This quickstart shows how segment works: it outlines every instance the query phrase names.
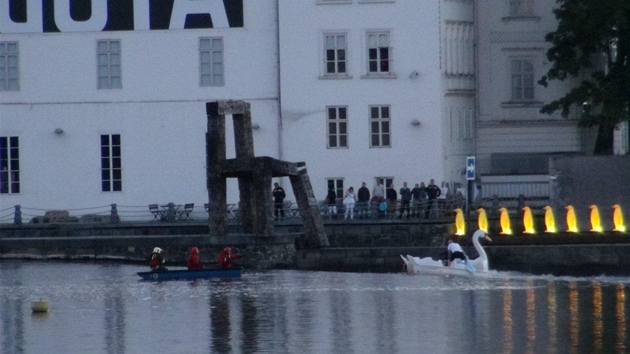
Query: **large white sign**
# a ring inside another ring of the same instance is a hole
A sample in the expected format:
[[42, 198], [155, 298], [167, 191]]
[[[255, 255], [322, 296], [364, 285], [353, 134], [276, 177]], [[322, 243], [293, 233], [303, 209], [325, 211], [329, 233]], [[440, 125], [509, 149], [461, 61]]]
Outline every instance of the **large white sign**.
[[84, 32], [91, 31], [149, 30], [201, 28], [243, 27], [243, 0], [26, 0], [20, 1], [0, 0], [0, 33]]

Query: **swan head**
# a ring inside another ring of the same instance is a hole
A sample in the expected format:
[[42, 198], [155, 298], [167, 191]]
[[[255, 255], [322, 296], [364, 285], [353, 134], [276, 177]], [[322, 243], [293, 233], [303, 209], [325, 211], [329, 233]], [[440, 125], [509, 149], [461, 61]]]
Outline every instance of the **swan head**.
[[478, 230], [476, 231], [475, 231], [472, 237], [475, 238], [483, 239], [487, 241], [492, 241], [487, 232], [483, 230]]

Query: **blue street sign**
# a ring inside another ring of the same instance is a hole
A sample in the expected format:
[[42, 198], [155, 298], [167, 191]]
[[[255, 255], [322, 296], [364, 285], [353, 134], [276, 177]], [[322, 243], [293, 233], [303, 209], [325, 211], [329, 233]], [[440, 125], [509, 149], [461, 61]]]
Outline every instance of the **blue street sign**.
[[468, 156], [466, 160], [466, 174], [467, 180], [475, 180], [475, 157], [473, 156]]

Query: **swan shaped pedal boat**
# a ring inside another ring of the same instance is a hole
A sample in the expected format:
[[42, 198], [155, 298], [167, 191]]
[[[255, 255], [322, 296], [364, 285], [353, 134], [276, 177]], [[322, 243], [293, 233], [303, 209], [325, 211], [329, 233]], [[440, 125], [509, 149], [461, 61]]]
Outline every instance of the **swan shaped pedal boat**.
[[486, 232], [482, 230], [477, 230], [472, 237], [474, 247], [479, 254], [479, 257], [473, 260], [461, 261], [453, 261], [451, 266], [445, 266], [441, 260], [435, 260], [430, 257], [426, 257], [422, 258], [409, 255], [401, 257], [406, 267], [408, 274], [443, 275], [454, 275], [473, 276], [487, 274], [489, 270], [489, 265], [487, 255], [480, 243], [480, 239], [491, 241]]

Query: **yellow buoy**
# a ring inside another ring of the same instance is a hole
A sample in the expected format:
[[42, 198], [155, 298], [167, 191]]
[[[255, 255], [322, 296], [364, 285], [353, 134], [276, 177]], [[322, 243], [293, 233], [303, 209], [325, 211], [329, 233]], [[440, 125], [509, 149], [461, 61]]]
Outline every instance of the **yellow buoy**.
[[524, 212], [523, 217], [524, 233], [529, 234], [535, 234], [535, 230], [534, 225], [532, 212], [530, 208], [531, 207], [526, 206], [522, 208]]
[[477, 209], [477, 211], [479, 213], [478, 222], [478, 228], [483, 231], [488, 232], [488, 224], [487, 215], [485, 209], [481, 208]]
[[550, 206], [546, 206], [543, 208], [545, 211], [545, 217], [546, 233], [556, 233], [557, 231], [555, 224], [555, 219], [554, 215], [553, 210]]
[[463, 211], [461, 208], [457, 208], [456, 210], [455, 208], [456, 215], [455, 219], [456, 231], [456, 235], [465, 235], [465, 222], [464, 218]]
[[576, 233], [580, 231], [578, 231], [577, 222], [577, 218], [573, 206], [569, 205], [564, 208], [567, 210], [566, 218], [567, 226], [567, 232]]
[[616, 204], [612, 206], [614, 210], [613, 213], [613, 217], [614, 229], [612, 230], [619, 232], [624, 232], [626, 231], [626, 227], [624, 223], [623, 215], [621, 207], [619, 204]]
[[595, 205], [590, 205], [589, 207], [591, 210], [590, 218], [591, 224], [591, 231], [594, 232], [603, 232], [603, 229], [601, 225], [601, 221], [599, 211], [597, 206]]
[[33, 301], [31, 306], [33, 313], [45, 313], [49, 311], [49, 304], [47, 301], [40, 299], [41, 300]]
[[504, 207], [503, 207], [499, 209], [500, 213], [500, 222], [501, 230], [502, 228], [501, 234], [510, 235], [512, 234], [511, 226], [510, 221], [508, 210]]

